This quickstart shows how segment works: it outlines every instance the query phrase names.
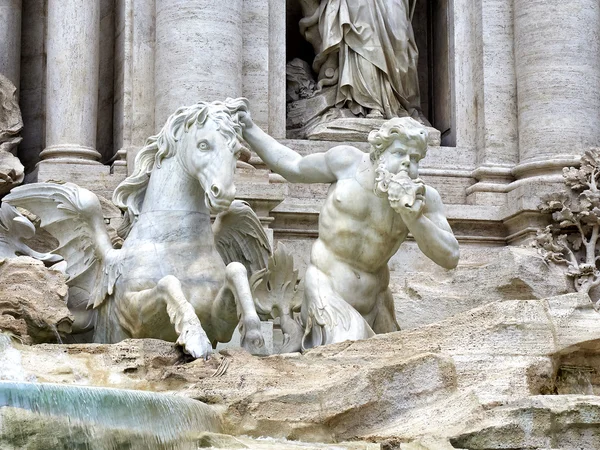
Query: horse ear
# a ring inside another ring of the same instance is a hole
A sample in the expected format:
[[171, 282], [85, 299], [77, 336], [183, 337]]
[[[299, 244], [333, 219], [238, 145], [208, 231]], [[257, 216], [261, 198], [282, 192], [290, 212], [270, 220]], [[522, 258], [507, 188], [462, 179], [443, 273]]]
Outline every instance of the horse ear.
[[185, 131], [187, 132], [193, 125], [197, 123], [197, 124], [202, 125], [206, 121], [208, 114], [208, 109], [206, 106], [202, 106], [200, 110], [195, 114], [191, 115], [188, 119], [185, 124]]
[[196, 123], [200, 124], [204, 124], [208, 116], [208, 109], [205, 105], [199, 112], [195, 121]]

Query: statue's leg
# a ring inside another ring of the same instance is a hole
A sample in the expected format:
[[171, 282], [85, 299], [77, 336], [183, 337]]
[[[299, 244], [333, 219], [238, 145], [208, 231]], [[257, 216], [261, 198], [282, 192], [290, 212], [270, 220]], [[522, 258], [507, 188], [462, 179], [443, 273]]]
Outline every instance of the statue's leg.
[[316, 346], [352, 340], [367, 339], [375, 334], [361, 314], [340, 296], [332, 286], [328, 276], [314, 266], [309, 266], [305, 275], [305, 295], [301, 311], [302, 320], [305, 327], [305, 333], [302, 345], [304, 349], [312, 348]]
[[241, 318], [241, 342], [242, 346], [252, 353], [264, 346], [264, 340], [261, 330], [260, 319], [257, 313], [247, 275], [246, 269], [241, 263], [233, 262], [226, 267], [226, 279], [224, 288], [220, 291], [213, 305], [212, 311], [213, 323], [213, 327], [218, 336], [231, 335], [229, 330], [231, 326], [231, 321], [227, 319], [232, 316], [232, 311], [236, 312], [236, 318]]
[[165, 308], [170, 320], [178, 336], [177, 343], [183, 347], [184, 351], [194, 357], [208, 359], [212, 349], [211, 344], [192, 305], [188, 301], [183, 292], [180, 281], [174, 276], [168, 275], [161, 279], [154, 288], [136, 292], [130, 292], [126, 294], [120, 313], [122, 326], [134, 337], [148, 334], [147, 330], [152, 327], [153, 322], [158, 322], [154, 318], [164, 314]]
[[372, 320], [367, 319], [372, 325], [373, 331], [377, 334], [399, 331], [400, 329], [396, 319], [394, 306], [393, 295], [388, 287], [386, 290], [378, 294], [375, 307], [372, 314], [369, 315]]

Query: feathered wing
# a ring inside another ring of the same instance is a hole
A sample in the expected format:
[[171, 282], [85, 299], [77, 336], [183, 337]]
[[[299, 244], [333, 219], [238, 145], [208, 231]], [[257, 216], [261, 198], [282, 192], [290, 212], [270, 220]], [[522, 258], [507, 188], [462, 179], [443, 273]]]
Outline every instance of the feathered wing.
[[218, 215], [213, 225], [213, 230], [216, 247], [226, 265], [235, 261], [242, 263], [248, 271], [248, 276], [267, 267], [267, 262], [272, 253], [272, 249], [267, 236], [258, 218], [248, 203], [240, 200], [234, 200], [228, 210]]
[[59, 246], [53, 252], [63, 257], [66, 262], [67, 283], [69, 287], [68, 306], [75, 318], [73, 333], [89, 331], [94, 325], [95, 312], [91, 307], [95, 308], [102, 304], [108, 295], [112, 294], [115, 281], [118, 275], [117, 258], [119, 251], [114, 249], [104, 223], [102, 210], [97, 196], [91, 192], [72, 183], [57, 184], [53, 183], [35, 183], [15, 188], [2, 200], [10, 205], [25, 208], [40, 218], [42, 227], [59, 241]]
[[0, 204], [0, 258], [20, 256], [25, 255], [49, 263], [54, 263], [63, 260], [59, 255], [45, 253], [40, 253], [30, 248], [24, 240], [34, 237], [35, 233], [35, 226], [15, 208], [6, 203]]

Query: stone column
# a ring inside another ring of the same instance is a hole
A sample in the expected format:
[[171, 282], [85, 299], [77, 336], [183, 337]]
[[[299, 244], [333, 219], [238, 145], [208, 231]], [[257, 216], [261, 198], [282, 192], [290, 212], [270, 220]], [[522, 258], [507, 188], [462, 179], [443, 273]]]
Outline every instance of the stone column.
[[98, 97], [99, 51], [100, 13], [99, 8], [100, 2], [84, 0], [48, 0], [47, 47], [46, 125], [46, 147], [40, 156], [45, 161], [63, 163], [98, 164], [100, 154], [95, 150], [96, 142]]
[[[242, 82], [243, 96], [249, 100], [252, 110], [252, 118], [264, 130], [269, 131], [269, 57], [269, 21], [269, 0], [243, 0], [243, 57]], [[285, 40], [284, 36], [279, 38]]]
[[22, 0], [0, 0], [0, 72], [5, 76], [19, 89], [20, 82], [20, 60], [21, 38], [21, 26], [22, 4]]
[[147, 138], [155, 134], [154, 109], [155, 105], [154, 86], [155, 26], [154, 0], [117, 0], [115, 4], [116, 28], [115, 63], [115, 87], [113, 128], [114, 148], [118, 149], [119, 159], [115, 161], [113, 174], [125, 169], [132, 173], [135, 156], [144, 145]]
[[504, 205], [506, 201], [507, 184], [513, 181], [512, 168], [519, 162], [517, 120], [517, 91], [515, 71], [513, 20], [513, 0], [481, 0], [474, 2], [473, 7], [479, 10], [477, 24], [474, 28], [478, 47], [476, 54], [480, 76], [476, 77], [477, 99], [472, 111], [476, 116], [477, 147], [476, 168], [472, 175], [478, 182], [466, 189], [468, 203], [473, 204]]
[[160, 129], [169, 115], [182, 105], [188, 105], [200, 101], [223, 100], [228, 97], [237, 97], [242, 95], [243, 40], [242, 23], [243, 0], [156, 0], [156, 48], [155, 71], [155, 129]]
[[268, 100], [269, 106], [269, 122], [268, 129], [270, 135], [277, 139], [284, 139], [286, 135], [286, 77], [281, 75], [286, 73], [286, 7], [285, 2], [277, 0], [269, 0], [269, 96]]
[[513, 171], [517, 178], [525, 178], [535, 175], [547, 175], [559, 172], [563, 166], [575, 163], [574, 155], [581, 154], [586, 148], [600, 145], [600, 41], [598, 35], [600, 28], [600, 6], [597, 0], [514, 0], [515, 49], [518, 103], [518, 123], [520, 163]]

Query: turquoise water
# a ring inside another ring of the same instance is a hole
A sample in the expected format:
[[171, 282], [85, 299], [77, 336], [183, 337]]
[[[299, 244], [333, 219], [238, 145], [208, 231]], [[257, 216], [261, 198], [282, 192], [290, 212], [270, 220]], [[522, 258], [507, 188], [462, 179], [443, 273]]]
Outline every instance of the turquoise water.
[[[178, 396], [149, 392], [106, 388], [4, 381], [0, 381], [0, 407], [10, 407], [24, 409], [49, 418], [64, 419], [63, 426], [72, 427], [74, 434], [80, 435], [82, 430], [86, 430], [90, 444], [81, 448], [133, 448], [128, 445], [124, 447], [118, 445], [107, 447], [106, 442], [99, 446], [94, 446], [94, 436], [114, 435], [114, 442], [120, 442], [119, 433], [129, 436], [134, 435], [139, 448], [156, 448], [152, 445], [182, 442], [203, 431], [220, 432], [220, 416], [209, 406], [201, 402]], [[13, 413], [11, 433], [14, 435], [15, 421]], [[27, 435], [28, 429], [22, 429]]]

